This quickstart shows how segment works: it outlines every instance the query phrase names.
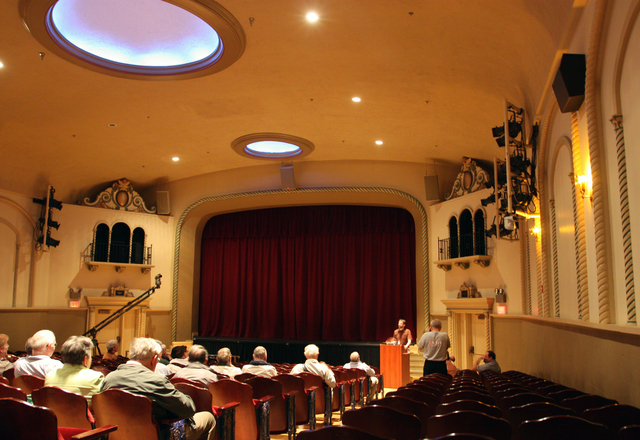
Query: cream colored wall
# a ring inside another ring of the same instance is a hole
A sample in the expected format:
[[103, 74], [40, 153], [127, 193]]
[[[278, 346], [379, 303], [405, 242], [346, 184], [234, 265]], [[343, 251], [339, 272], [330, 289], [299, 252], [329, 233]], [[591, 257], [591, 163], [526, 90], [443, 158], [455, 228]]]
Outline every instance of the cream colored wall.
[[634, 327], [588, 323], [581, 323], [577, 321], [551, 318], [498, 316], [491, 317], [495, 340], [495, 349], [497, 360], [503, 371], [517, 370], [590, 393], [597, 394], [617, 400], [621, 403], [640, 407], [640, 371], [632, 366], [640, 364], [640, 330]]

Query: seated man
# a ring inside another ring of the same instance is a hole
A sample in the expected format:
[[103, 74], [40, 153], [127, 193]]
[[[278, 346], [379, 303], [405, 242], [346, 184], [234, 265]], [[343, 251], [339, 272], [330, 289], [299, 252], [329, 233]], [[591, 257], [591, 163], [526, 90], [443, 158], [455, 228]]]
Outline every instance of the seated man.
[[336, 380], [333, 371], [328, 367], [326, 363], [318, 361], [319, 353], [319, 349], [315, 344], [310, 344], [305, 347], [304, 352], [306, 359], [305, 364], [298, 364], [291, 369], [291, 374], [295, 375], [304, 372], [309, 372], [321, 376], [327, 385], [331, 388], [336, 387]]
[[0, 376], [5, 371], [13, 368], [14, 367], [13, 363], [16, 359], [8, 353], [9, 345], [8, 341], [10, 337], [5, 334], [0, 334]]
[[[499, 374], [501, 373], [501, 369], [495, 359], [497, 357], [493, 351], [487, 351], [482, 358], [477, 359], [472, 369], [474, 371], [480, 372], [487, 371], [491, 371]], [[485, 363], [482, 365], [478, 365], [482, 359]]]
[[40, 330], [33, 335], [27, 342], [27, 351], [30, 354], [17, 360], [14, 365], [15, 377], [27, 374], [39, 377], [44, 379], [49, 372], [62, 367], [63, 365], [61, 361], [51, 359], [51, 355], [55, 352], [56, 340], [54, 333], [49, 330]]
[[219, 350], [217, 354], [217, 364], [211, 367], [212, 370], [217, 373], [226, 375], [233, 379], [236, 375], [241, 373], [243, 371], [241, 369], [232, 365], [231, 360], [232, 355], [229, 348], [225, 347]]
[[102, 356], [102, 360], [117, 360], [118, 358], [117, 352], [119, 349], [119, 344], [117, 339], [111, 339], [113, 340], [109, 340], [106, 344], [107, 352]]
[[136, 338], [131, 343], [129, 352], [130, 360], [120, 366], [114, 371], [107, 375], [102, 385], [102, 391], [113, 388], [117, 388], [131, 393], [148, 397], [153, 403], [153, 416], [158, 420], [167, 420], [179, 418], [186, 419], [186, 440], [206, 439], [211, 440], [215, 439], [215, 419], [212, 414], [206, 411], [196, 413], [193, 400], [188, 396], [177, 390], [166, 377], [155, 373], [154, 370], [161, 353], [161, 347], [155, 340], [148, 338]]
[[277, 375], [277, 371], [273, 365], [267, 363], [267, 352], [265, 348], [261, 346], [259, 346], [254, 349], [253, 356], [253, 360], [248, 364], [244, 365], [242, 369], [242, 373], [250, 373], [259, 376], [263, 377], [270, 378]]
[[63, 345], [61, 351], [62, 360], [64, 364], [62, 368], [54, 370], [48, 373], [45, 379], [45, 386], [55, 386], [71, 392], [81, 394], [89, 399], [94, 394], [100, 392], [101, 386], [104, 379], [103, 373], [96, 371], [90, 369], [92, 360], [93, 343], [88, 337], [80, 336], [71, 336]]
[[155, 372], [164, 376], [168, 376], [174, 373], [173, 372], [167, 365], [166, 365], [159, 361], [162, 359], [161, 356], [164, 351], [163, 347], [167, 348], [166, 347], [160, 340], [156, 339], [155, 340], [161, 348], [161, 354], [158, 358], [158, 362], [155, 367]]
[[351, 369], [351, 368], [363, 370], [370, 378], [371, 387], [369, 391], [370, 396], [376, 393], [378, 388], [378, 379], [375, 375], [375, 370], [363, 362], [361, 362], [359, 353], [354, 351], [350, 356], [350, 362], [345, 364], [344, 367], [346, 369]]
[[189, 351], [188, 356], [189, 362], [186, 366], [175, 373], [174, 378], [181, 378], [201, 383], [207, 387], [208, 387], [210, 383], [218, 380], [216, 374], [206, 365], [208, 360], [208, 351], [201, 345], [193, 345]]
[[187, 346], [183, 345], [172, 347], [171, 354], [171, 359], [168, 366], [172, 373], [175, 373], [188, 364], [188, 355]]

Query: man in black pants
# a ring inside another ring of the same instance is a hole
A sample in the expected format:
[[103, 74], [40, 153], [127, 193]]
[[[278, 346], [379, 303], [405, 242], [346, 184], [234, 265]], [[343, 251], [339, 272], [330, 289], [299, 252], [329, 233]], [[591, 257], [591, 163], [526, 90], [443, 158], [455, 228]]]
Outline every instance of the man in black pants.
[[450, 347], [450, 341], [447, 333], [441, 332], [442, 324], [440, 320], [435, 319], [431, 321], [429, 331], [423, 334], [418, 344], [418, 349], [423, 351], [423, 355], [425, 359], [425, 363], [423, 369], [423, 376], [433, 373], [438, 373], [447, 374], [447, 369], [446, 362], [448, 355], [447, 351]]

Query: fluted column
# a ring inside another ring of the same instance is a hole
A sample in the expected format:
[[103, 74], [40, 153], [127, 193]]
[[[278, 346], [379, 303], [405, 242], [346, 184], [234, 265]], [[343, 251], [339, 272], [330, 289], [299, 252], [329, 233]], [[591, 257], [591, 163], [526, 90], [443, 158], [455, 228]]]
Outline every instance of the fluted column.
[[492, 350], [492, 340], [490, 315], [488, 311], [484, 313], [485, 327], [486, 351]]
[[[530, 304], [531, 292], [531, 286], [530, 249], [529, 242], [530, 240], [527, 220], [523, 219], [521, 224], [524, 225], [521, 229], [522, 233], [521, 246], [521, 298], [522, 314], [531, 314]], [[526, 306], [529, 302], [529, 307]]]
[[636, 324], [636, 314], [635, 295], [632, 244], [631, 225], [629, 206], [629, 196], [628, 192], [625, 141], [621, 115], [614, 115], [610, 121], [613, 123], [616, 137], [619, 185], [622, 228], [624, 255], [625, 271], [626, 306], [627, 306], [627, 320], [628, 324]]
[[575, 183], [575, 175], [582, 175], [582, 167], [580, 147], [579, 128], [577, 113], [571, 112], [571, 119], [573, 172], [570, 176], [572, 189], [573, 219], [574, 217], [574, 238], [576, 259], [577, 279], [577, 291], [578, 313], [580, 320], [589, 321], [588, 280], [586, 243], [585, 228], [584, 209], [583, 205], [584, 199], [578, 197], [578, 192]]
[[554, 317], [560, 317], [559, 280], [558, 255], [557, 232], [557, 225], [555, 205], [555, 200], [550, 200], [551, 227], [552, 241], [552, 251], [553, 273], [553, 288], [554, 310]]
[[585, 98], [591, 169], [593, 189], [591, 198], [593, 211], [595, 239], [596, 275], [598, 291], [598, 319], [600, 323], [605, 324], [611, 323], [609, 281], [609, 256], [607, 238], [606, 179], [604, 163], [602, 156], [600, 143], [598, 109], [599, 105], [598, 92], [598, 79], [597, 74], [599, 63], [599, 56], [601, 39], [607, 4], [607, 0], [600, 0], [596, 3], [592, 25], [589, 47], [587, 57], [585, 93]]

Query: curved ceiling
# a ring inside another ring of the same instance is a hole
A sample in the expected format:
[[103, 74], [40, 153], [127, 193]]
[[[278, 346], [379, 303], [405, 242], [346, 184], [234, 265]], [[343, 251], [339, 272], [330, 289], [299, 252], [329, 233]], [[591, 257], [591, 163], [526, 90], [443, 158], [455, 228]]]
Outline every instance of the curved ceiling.
[[[3, 156], [0, 166], [0, 187], [25, 194], [39, 194], [46, 183], [55, 182], [57, 194], [64, 201], [80, 188], [89, 188], [127, 175], [139, 191], [156, 182], [159, 176], [171, 181], [232, 168], [261, 165], [265, 162], [240, 156], [231, 147], [232, 140], [256, 132], [284, 133], [310, 140], [316, 149], [301, 161], [338, 161], [363, 160], [459, 163], [462, 155], [487, 160], [504, 154], [492, 138], [490, 129], [502, 122], [504, 98], [526, 109], [530, 120], [547, 90], [549, 76], [572, 16], [573, 0], [424, 1], [420, 0], [386, 1], [356, 0], [328, 2], [237, 0], [220, 2], [244, 28], [246, 48], [240, 59], [228, 68], [212, 75], [180, 80], [142, 81], [105, 75], [71, 64], [41, 46], [20, 21], [19, 0], [0, 1], [0, 32], [7, 45], [0, 50], [2, 99], [0, 110]], [[304, 16], [312, 9], [321, 17], [311, 24]], [[171, 159], [180, 156], [178, 167]]]

